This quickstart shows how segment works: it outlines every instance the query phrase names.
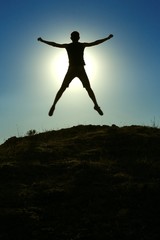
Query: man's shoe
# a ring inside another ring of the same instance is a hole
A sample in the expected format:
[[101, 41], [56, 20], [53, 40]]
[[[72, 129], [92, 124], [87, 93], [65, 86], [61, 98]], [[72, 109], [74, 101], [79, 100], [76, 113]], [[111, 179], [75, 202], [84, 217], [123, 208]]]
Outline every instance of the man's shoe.
[[52, 116], [55, 109], [55, 107], [53, 105], [50, 109], [49, 113], [47, 114], [50, 116]]
[[95, 106], [94, 108], [102, 117], [103, 113], [99, 106]]

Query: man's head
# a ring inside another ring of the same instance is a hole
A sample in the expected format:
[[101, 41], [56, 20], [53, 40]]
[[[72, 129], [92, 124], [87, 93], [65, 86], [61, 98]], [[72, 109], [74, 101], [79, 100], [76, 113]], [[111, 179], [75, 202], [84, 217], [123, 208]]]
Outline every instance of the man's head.
[[80, 40], [80, 36], [79, 32], [75, 31], [74, 30], [71, 34], [71, 40], [74, 42], [78, 42], [79, 38]]

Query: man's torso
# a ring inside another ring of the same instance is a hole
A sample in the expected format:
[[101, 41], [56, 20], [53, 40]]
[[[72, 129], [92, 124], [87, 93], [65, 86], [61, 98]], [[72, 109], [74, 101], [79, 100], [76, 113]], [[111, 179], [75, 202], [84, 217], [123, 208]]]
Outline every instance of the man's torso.
[[83, 56], [84, 54], [84, 48], [85, 48], [83, 43], [77, 42], [73, 42], [69, 44], [68, 43], [66, 48], [68, 55], [69, 61], [69, 65], [72, 66], [84, 66], [85, 64]]

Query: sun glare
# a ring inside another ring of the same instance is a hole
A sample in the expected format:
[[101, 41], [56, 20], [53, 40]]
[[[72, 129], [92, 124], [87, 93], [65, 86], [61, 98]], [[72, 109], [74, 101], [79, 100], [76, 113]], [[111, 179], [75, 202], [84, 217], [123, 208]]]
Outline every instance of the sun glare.
[[97, 73], [97, 66], [96, 59], [95, 55], [91, 54], [93, 53], [87, 52], [85, 54], [85, 60], [86, 66], [85, 68], [88, 75], [88, 76], [92, 78], [92, 80], [95, 80]]
[[65, 54], [64, 48], [62, 51], [61, 49], [59, 54], [58, 52], [53, 58], [51, 61], [51, 74], [57, 78], [60, 79], [64, 80], [63, 79], [67, 71], [68, 65], [68, 61], [67, 54]]

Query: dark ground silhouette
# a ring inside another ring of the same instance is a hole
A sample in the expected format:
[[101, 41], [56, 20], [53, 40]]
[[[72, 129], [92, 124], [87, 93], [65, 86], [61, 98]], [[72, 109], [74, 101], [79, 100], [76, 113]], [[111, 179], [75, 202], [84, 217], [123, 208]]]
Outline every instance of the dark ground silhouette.
[[95, 95], [90, 85], [90, 83], [84, 67], [85, 64], [83, 56], [85, 48], [97, 45], [103, 43], [103, 42], [108, 40], [114, 36], [111, 33], [108, 37], [92, 42], [88, 43], [84, 42], [86, 43], [79, 42], [80, 37], [79, 32], [75, 31], [71, 33], [71, 37], [72, 43], [66, 44], [61, 44], [49, 41], [43, 40], [42, 38], [38, 38], [38, 41], [40, 41], [51, 46], [61, 48], [65, 48], [68, 54], [69, 62], [69, 66], [63, 82], [58, 92], [57, 93], [52, 106], [51, 107], [49, 112], [49, 116], [52, 116], [55, 109], [55, 107], [57, 103], [61, 97], [63, 93], [69, 85], [72, 80], [76, 77], [78, 77], [81, 81], [83, 85], [83, 86], [87, 91], [89, 96], [93, 102], [94, 104], [94, 108], [100, 115], [104, 115], [102, 111], [98, 105]]
[[5, 240], [46, 240], [50, 239], [59, 240], [85, 240], [94, 239], [102, 240], [106, 239], [113, 240], [121, 239], [130, 240], [140, 239], [151, 240], [158, 240], [160, 235], [159, 221], [160, 211], [160, 197], [159, 193], [160, 185], [160, 129], [147, 127], [136, 126], [124, 127], [120, 128], [115, 126], [90, 126], [79, 126], [61, 130], [42, 133], [37, 135], [20, 138], [13, 137], [7, 140], [0, 148], [0, 239]]

